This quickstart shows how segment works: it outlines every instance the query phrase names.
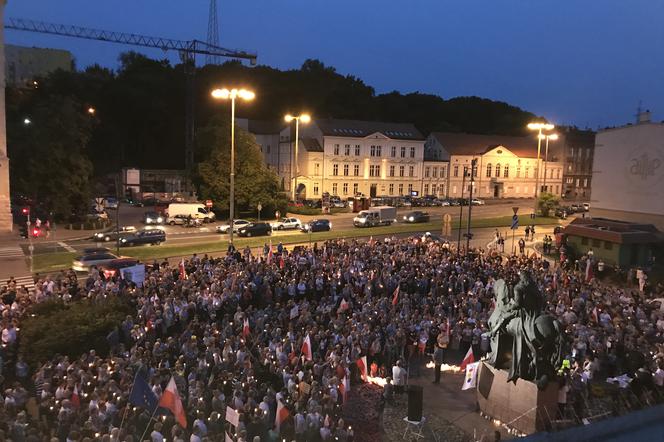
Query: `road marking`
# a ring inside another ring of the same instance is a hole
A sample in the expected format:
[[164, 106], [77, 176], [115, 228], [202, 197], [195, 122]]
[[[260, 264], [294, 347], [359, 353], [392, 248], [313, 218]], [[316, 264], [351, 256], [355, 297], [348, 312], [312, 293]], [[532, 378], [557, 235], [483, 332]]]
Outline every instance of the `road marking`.
[[[24, 286], [29, 290], [31, 290], [35, 287], [34, 280], [32, 276], [23, 276], [14, 278], [17, 288]], [[3, 288], [7, 286], [9, 278], [0, 279], [0, 288]]]
[[12, 246], [0, 247], [0, 258], [7, 258], [18, 257], [22, 258], [24, 257], [24, 253], [21, 247], [17, 245]]
[[60, 246], [69, 252], [76, 252], [76, 250], [72, 247], [68, 245], [64, 242], [58, 242], [59, 247]]

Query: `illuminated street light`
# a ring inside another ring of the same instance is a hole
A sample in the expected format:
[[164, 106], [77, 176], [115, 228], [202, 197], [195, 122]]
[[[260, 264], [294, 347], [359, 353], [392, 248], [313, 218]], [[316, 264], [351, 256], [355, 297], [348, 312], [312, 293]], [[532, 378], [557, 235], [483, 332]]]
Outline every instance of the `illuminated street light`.
[[229, 238], [229, 243], [233, 245], [234, 211], [235, 176], [235, 102], [237, 97], [246, 101], [252, 101], [255, 97], [255, 93], [252, 91], [244, 89], [229, 89], [223, 88], [221, 89], [214, 89], [211, 93], [212, 97], [216, 99], [231, 100], [231, 152], [230, 175], [230, 199], [229, 203], [230, 207]]
[[88, 114], [93, 115], [96, 113], [96, 109], [93, 107], [89, 107], [87, 110]]
[[[297, 178], [299, 173], [298, 156], [298, 149], [299, 127], [299, 123], [301, 122], [305, 124], [311, 122], [311, 116], [305, 113], [298, 116], [295, 116], [288, 114], [284, 117], [286, 122], [291, 123], [294, 119], [296, 123], [295, 136], [295, 153], [294, 157], [295, 167], [295, 173], [293, 179], [293, 184], [291, 193], [293, 202], [297, 201], [296, 200], [297, 184]], [[293, 169], [291, 166], [291, 173]]]
[[29, 118], [25, 117], [23, 121], [24, 125], [30, 125], [32, 122]]
[[555, 133], [547, 135], [543, 134], [539, 134], [538, 137], [540, 140], [545, 139], [546, 141], [545, 147], [544, 170], [543, 187], [545, 191], [547, 191], [546, 180], [547, 166], [548, 158], [549, 140], [554, 141], [558, 140], [559, 136]]
[[539, 189], [540, 161], [541, 143], [543, 134], [542, 131], [549, 131], [554, 129], [556, 127], [552, 124], [548, 123], [541, 123], [537, 122], [535, 123], [529, 123], [527, 126], [529, 130], [538, 131], [538, 139], [537, 158], [535, 178], [536, 180], [535, 186], [534, 203], [534, 209], [533, 214], [537, 213], [538, 203], [537, 201]]

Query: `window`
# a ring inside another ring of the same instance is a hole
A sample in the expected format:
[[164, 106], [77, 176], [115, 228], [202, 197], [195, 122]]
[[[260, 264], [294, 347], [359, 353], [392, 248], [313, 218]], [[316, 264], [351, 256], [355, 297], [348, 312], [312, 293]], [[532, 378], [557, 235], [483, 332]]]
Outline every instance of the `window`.
[[437, 167], [433, 167], [433, 178], [437, 178], [438, 173], [438, 169]]
[[399, 195], [403, 195], [403, 184], [399, 184], [398, 187], [398, 191]]
[[429, 178], [430, 174], [430, 167], [426, 166], [424, 172], [424, 176], [425, 178]]
[[423, 188], [423, 192], [425, 196], [428, 195], [429, 195], [429, 184], [424, 184]]
[[376, 147], [378, 146], [372, 145], [370, 148], [370, 156], [372, 157], [376, 156]]
[[401, 147], [401, 158], [405, 158], [406, 156], [406, 147]]
[[586, 178], [584, 178], [583, 183], [583, 187], [585, 187], [583, 188], [588, 187], [588, 179]]
[[396, 146], [392, 146], [391, 149], [391, 157], [396, 157], [396, 150], [397, 150]]
[[509, 176], [509, 166], [507, 163], [504, 167], [504, 178], [508, 178]]
[[350, 155], [350, 146], [351, 145], [347, 144], [343, 147], [345, 147], [344, 152], [345, 157]]
[[409, 166], [409, 177], [414, 177], [414, 166]]
[[353, 195], [357, 195], [359, 192], [359, 185], [358, 183], [354, 183], [353, 186]]
[[337, 183], [333, 183], [332, 186], [332, 193], [333, 195], [337, 195], [338, 193], [338, 185]]
[[560, 179], [561, 171], [561, 169], [557, 169], [556, 178], [559, 179]]
[[318, 183], [314, 183], [313, 190], [314, 195], [318, 195], [319, 193], [319, 185]]
[[399, 166], [399, 175], [400, 177], [404, 177], [405, 166]]
[[440, 178], [445, 178], [446, 176], [446, 169], [445, 167], [441, 167], [440, 174]]
[[496, 164], [495, 172], [495, 176], [496, 178], [500, 177], [500, 171], [501, 173], [500, 164], [499, 162], [498, 164]]
[[343, 174], [344, 176], [348, 176], [349, 174], [349, 166], [348, 164], [344, 164], [343, 167]]
[[410, 150], [410, 156], [411, 158], [415, 158], [415, 154], [416, 150], [415, 147], [411, 147]]
[[472, 166], [472, 175], [473, 177], [477, 177], [478, 168], [477, 165], [473, 165], [475, 166]]
[[343, 183], [343, 194], [346, 195], [348, 194], [348, 187], [349, 187], [347, 182], [345, 183]]
[[519, 178], [520, 178], [521, 174], [521, 167], [519, 166], [517, 166], [516, 171], [516, 177]]
[[359, 145], [355, 145], [355, 156], [360, 156], [361, 146]]
[[436, 184], [432, 184], [432, 190], [431, 194], [433, 195], [437, 195], [437, 186]]
[[376, 155], [377, 157], [381, 157], [382, 155], [382, 146], [378, 145], [380, 146], [376, 146]]
[[533, 177], [536, 178], [539, 176], [538, 173], [539, 172], [538, 167], [534, 167], [534, 170]]
[[395, 175], [395, 166], [393, 165], [392, 164], [389, 168], [389, 175], [390, 177], [394, 177]]
[[408, 184], [408, 194], [411, 195], [412, 195], [413, 187], [413, 185], [412, 184]]
[[580, 180], [578, 177], [576, 180], [576, 187], [580, 187]]
[[333, 176], [338, 176], [339, 172], [339, 166], [338, 164], [334, 164], [333, 167]]
[[359, 176], [359, 172], [360, 168], [359, 164], [355, 164], [353, 168], [353, 175], [355, 176]]
[[314, 174], [316, 175], [320, 175], [320, 163], [315, 163], [314, 166]]
[[492, 176], [492, 164], [490, 163], [488, 163], [486, 167], [486, 177], [489, 178]]
[[458, 177], [459, 167], [460, 166], [456, 165], [453, 168], [453, 175], [454, 177]]
[[334, 147], [334, 155], [339, 155], [339, 144], [335, 144]]
[[381, 175], [381, 167], [380, 165], [376, 165], [375, 168], [375, 176], [380, 177]]
[[613, 246], [613, 243], [609, 242], [610, 241], [605, 241], [604, 244], [604, 248], [607, 250], [612, 250]]
[[370, 165], [369, 168], [369, 174], [371, 177], [380, 176], [380, 166], [376, 165]]
[[524, 177], [527, 178], [529, 178], [529, 167], [525, 167]]
[[388, 188], [389, 194], [389, 195], [393, 195], [394, 193], [394, 184], [389, 184]]
[[566, 184], [571, 184], [569, 185], [573, 184], [573, 178], [569, 177], [567, 177], [566, 180]]

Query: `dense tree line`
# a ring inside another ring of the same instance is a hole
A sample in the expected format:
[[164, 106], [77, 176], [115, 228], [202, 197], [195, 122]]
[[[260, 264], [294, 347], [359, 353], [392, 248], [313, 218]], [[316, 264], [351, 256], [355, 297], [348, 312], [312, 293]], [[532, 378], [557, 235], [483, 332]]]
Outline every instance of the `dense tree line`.
[[[37, 87], [30, 89], [7, 89], [9, 155], [12, 162], [12, 193], [52, 202], [51, 210], [64, 217], [67, 213], [83, 211], [92, 193], [91, 180], [117, 171], [122, 167], [184, 169], [185, 109], [185, 66], [148, 58], [132, 51], [120, 56], [120, 66], [116, 72], [95, 65], [76, 72], [59, 71], [38, 80]], [[212, 88], [222, 86], [245, 86], [256, 91], [257, 99], [250, 104], [238, 106], [238, 117], [265, 120], [280, 119], [285, 113], [305, 110], [320, 118], [362, 119], [413, 123], [425, 134], [435, 130], [521, 135], [526, 124], [534, 115], [504, 103], [473, 97], [462, 97], [446, 100], [437, 96], [418, 93], [402, 94], [395, 92], [379, 95], [361, 80], [353, 76], [344, 76], [317, 60], [306, 60], [300, 69], [283, 71], [266, 66], [248, 67], [234, 61], [219, 65], [198, 68], [195, 77], [195, 118], [197, 130], [202, 140], [215, 140], [209, 133], [228, 124], [227, 104], [214, 101], [209, 95]], [[198, 140], [196, 158], [201, 163], [220, 161], [221, 154]], [[199, 175], [206, 169], [197, 166], [192, 176], [204, 194], [212, 195], [214, 186]], [[44, 169], [52, 173], [46, 177]]]

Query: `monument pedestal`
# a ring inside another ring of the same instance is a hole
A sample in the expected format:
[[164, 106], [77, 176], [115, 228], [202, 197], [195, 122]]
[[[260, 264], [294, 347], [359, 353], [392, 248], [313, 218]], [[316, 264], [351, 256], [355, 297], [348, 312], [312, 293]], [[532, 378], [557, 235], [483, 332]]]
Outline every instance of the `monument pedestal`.
[[556, 418], [558, 391], [558, 383], [550, 382], [544, 390], [539, 390], [535, 383], [518, 379], [516, 384], [507, 381], [509, 371], [496, 369], [487, 363], [481, 362], [477, 387], [477, 398], [480, 410], [485, 414], [522, 433], [529, 434], [545, 430], [549, 423]]

